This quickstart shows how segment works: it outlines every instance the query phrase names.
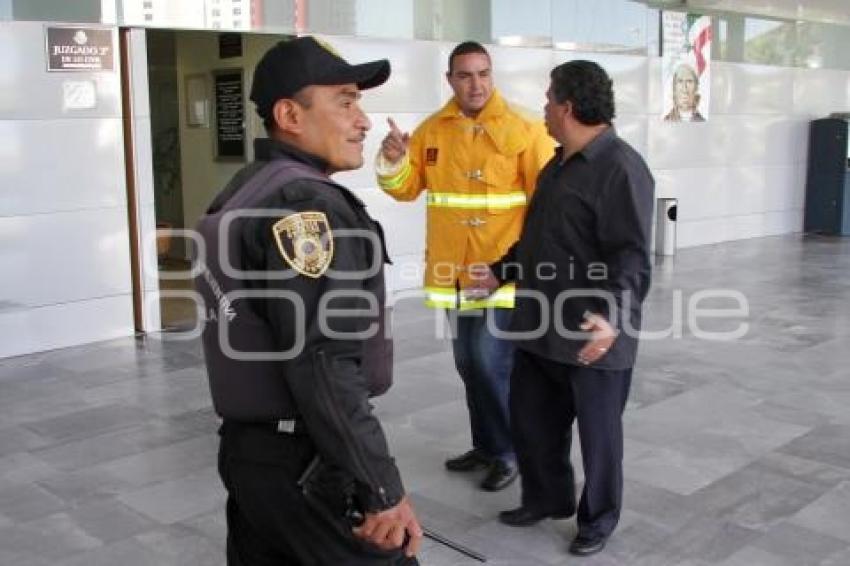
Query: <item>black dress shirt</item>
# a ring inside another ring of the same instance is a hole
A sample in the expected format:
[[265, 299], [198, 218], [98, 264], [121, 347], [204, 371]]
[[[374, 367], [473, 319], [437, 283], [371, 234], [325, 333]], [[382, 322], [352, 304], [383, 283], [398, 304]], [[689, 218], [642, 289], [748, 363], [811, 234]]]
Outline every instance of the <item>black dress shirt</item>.
[[516, 280], [518, 293], [512, 324], [515, 339], [517, 347], [558, 362], [579, 365], [577, 354], [589, 337], [578, 328], [587, 312], [601, 314], [617, 329], [618, 335], [611, 349], [591, 367], [601, 369], [626, 369], [634, 365], [641, 319], [641, 306], [650, 286], [650, 239], [655, 181], [642, 157], [609, 127], [578, 152], [564, 160], [561, 147], [540, 174], [520, 239], [502, 259], [490, 267], [500, 281]]

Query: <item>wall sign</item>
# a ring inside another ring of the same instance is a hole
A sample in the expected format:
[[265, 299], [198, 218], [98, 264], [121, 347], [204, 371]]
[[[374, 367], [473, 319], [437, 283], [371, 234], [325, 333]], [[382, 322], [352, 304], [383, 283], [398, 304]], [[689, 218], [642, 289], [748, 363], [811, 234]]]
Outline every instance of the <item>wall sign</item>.
[[222, 33], [218, 35], [219, 51], [219, 58], [222, 59], [237, 57], [242, 57], [242, 36], [238, 33]]
[[216, 158], [224, 160], [245, 160], [245, 123], [243, 77], [241, 69], [217, 71], [214, 74], [215, 111], [216, 123]]
[[103, 28], [59, 27], [46, 27], [47, 71], [114, 71], [114, 43], [112, 30]]

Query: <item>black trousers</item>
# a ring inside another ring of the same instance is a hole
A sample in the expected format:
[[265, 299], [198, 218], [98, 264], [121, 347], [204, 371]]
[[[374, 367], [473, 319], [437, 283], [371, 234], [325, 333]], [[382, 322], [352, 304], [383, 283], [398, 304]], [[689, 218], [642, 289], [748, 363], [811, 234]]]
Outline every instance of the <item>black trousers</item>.
[[602, 370], [559, 363], [522, 350], [517, 350], [511, 381], [510, 403], [512, 430], [522, 483], [522, 505], [549, 513], [568, 514], [575, 510], [574, 472], [569, 459], [573, 422], [577, 421], [585, 478], [585, 483], [577, 510], [577, 520], [580, 534], [588, 536], [609, 536], [616, 526], [621, 512], [623, 479], [622, 470], [623, 446], [622, 415], [629, 392], [632, 370]]
[[338, 470], [326, 475], [334, 481], [314, 481], [308, 496], [297, 483], [317, 452], [310, 438], [304, 433], [289, 434], [276, 432], [273, 426], [253, 425], [225, 422], [220, 431], [219, 472], [228, 494], [226, 510], [228, 531], [227, 546], [227, 566], [320, 566], [341, 565], [361, 566], [418, 565], [417, 560], [405, 558], [402, 551], [385, 552], [354, 537], [344, 515], [344, 482], [340, 482]]

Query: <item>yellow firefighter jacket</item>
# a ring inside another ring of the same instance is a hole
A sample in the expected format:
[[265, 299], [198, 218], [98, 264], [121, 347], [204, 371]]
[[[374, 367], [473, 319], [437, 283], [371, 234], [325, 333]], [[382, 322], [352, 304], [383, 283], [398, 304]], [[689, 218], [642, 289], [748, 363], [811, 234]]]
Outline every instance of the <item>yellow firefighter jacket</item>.
[[476, 119], [464, 116], [454, 99], [422, 123], [412, 134], [407, 156], [389, 171], [382, 171], [379, 154], [378, 183], [387, 194], [400, 201], [414, 201], [422, 191], [427, 191], [427, 244], [424, 282], [427, 305], [437, 308], [455, 308], [514, 307], [514, 291], [512, 286], [503, 287], [486, 299], [468, 300], [457, 290], [470, 285], [467, 267], [476, 263], [491, 263], [501, 258], [519, 237], [528, 202], [534, 190], [538, 173], [554, 153], [554, 143], [541, 121], [509, 104], [495, 90]]

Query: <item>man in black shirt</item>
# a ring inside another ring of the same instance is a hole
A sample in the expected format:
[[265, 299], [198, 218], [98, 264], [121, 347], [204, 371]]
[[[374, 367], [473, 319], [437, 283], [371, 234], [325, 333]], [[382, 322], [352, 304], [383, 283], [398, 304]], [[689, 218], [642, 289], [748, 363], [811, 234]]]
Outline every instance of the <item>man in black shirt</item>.
[[270, 138], [256, 141], [256, 161], [241, 170], [216, 198], [197, 225], [204, 244], [198, 251], [196, 288], [204, 298], [206, 322], [202, 338], [214, 407], [222, 419], [219, 470], [227, 492], [228, 566], [293, 565], [415, 565], [422, 532], [369, 399], [384, 392], [391, 385], [391, 344], [385, 336], [383, 264], [388, 261], [381, 230], [357, 197], [328, 177], [331, 173], [361, 167], [364, 137], [371, 124], [359, 105], [360, 91], [385, 83], [390, 71], [387, 59], [352, 66], [310, 36], [278, 43], [262, 57], [255, 70], [251, 95]]
[[[546, 517], [565, 518], [577, 512], [578, 534], [569, 551], [584, 556], [601, 550], [619, 520], [622, 498], [622, 414], [628, 397], [641, 319], [641, 306], [650, 285], [649, 239], [653, 206], [654, 181], [641, 155], [617, 136], [612, 125], [614, 106], [612, 82], [601, 67], [589, 61], [570, 61], [552, 70], [545, 111], [547, 129], [561, 146], [540, 175], [520, 239], [504, 258], [482, 273], [480, 286], [486, 290], [511, 279], [517, 282], [517, 302], [511, 328], [518, 347], [511, 383], [511, 421], [522, 481], [522, 506], [500, 514], [500, 521], [513, 526], [531, 525]], [[576, 509], [573, 470], [569, 460], [572, 423], [577, 419], [586, 484]]]

